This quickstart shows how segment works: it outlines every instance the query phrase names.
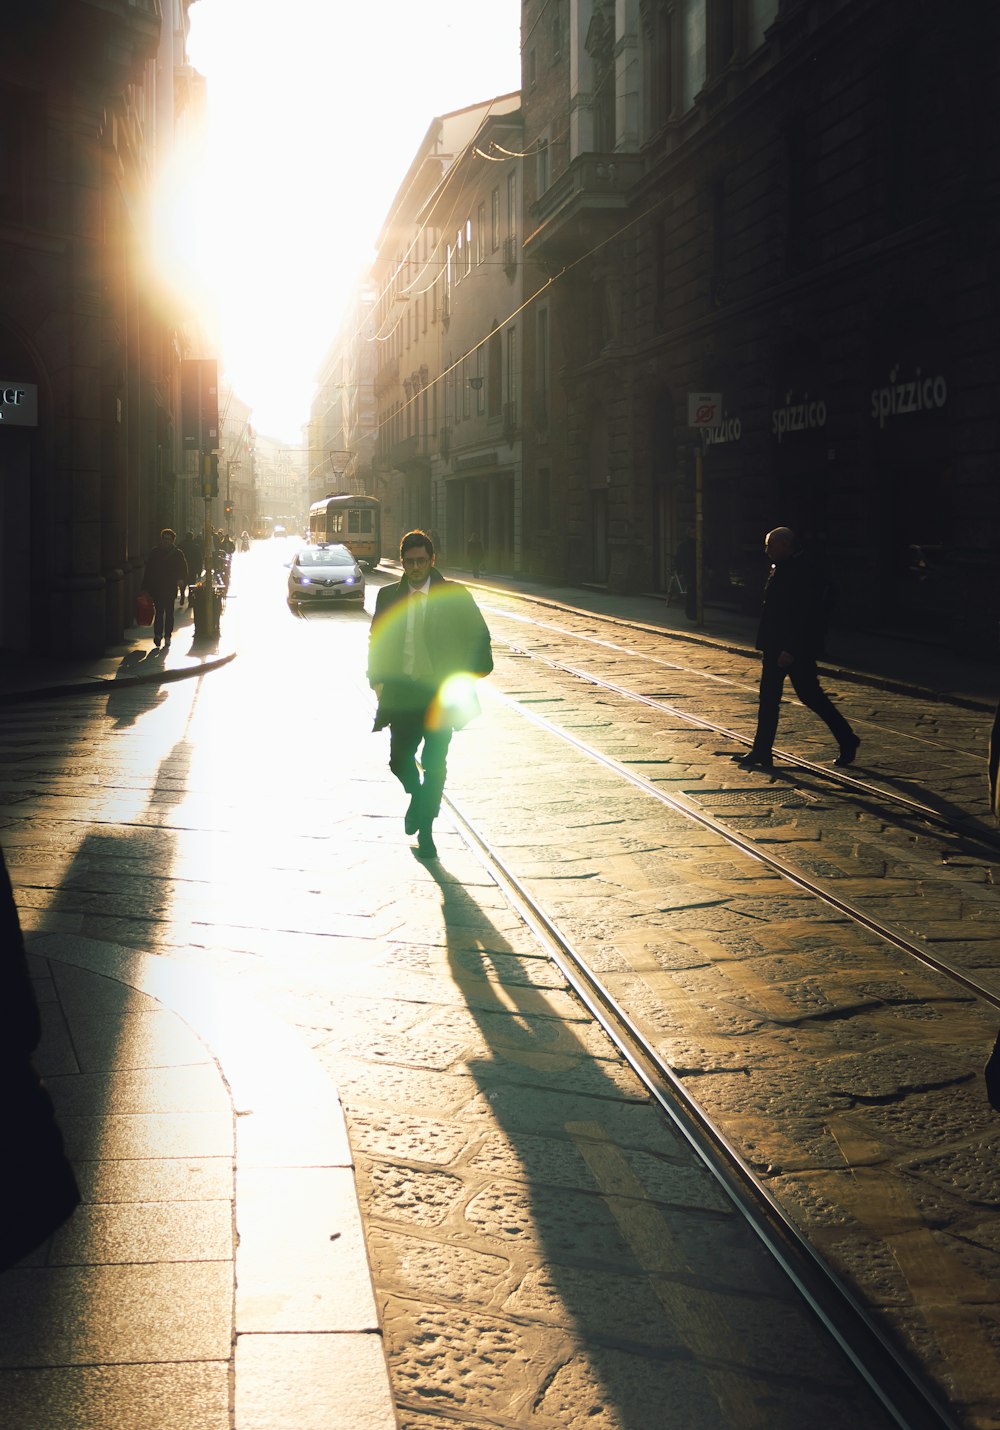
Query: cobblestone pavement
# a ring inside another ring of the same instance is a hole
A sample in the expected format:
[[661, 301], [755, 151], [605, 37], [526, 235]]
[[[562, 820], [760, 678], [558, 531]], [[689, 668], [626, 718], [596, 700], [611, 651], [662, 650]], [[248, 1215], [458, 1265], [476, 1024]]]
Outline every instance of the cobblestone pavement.
[[[528, 811], [513, 817], [504, 796], [503, 759], [489, 765], [471, 748], [463, 810], [491, 838], [561, 927], [605, 974], [605, 982], [828, 1258], [846, 1274], [973, 1423], [995, 1423], [1000, 1372], [996, 1355], [996, 1129], [980, 1076], [996, 1030], [996, 1011], [898, 954], [800, 891], [735, 856], [717, 837], [655, 804], [508, 709], [491, 711], [490, 745], [516, 749], [525, 767], [547, 775]], [[995, 976], [994, 852], [964, 849], [908, 819], [900, 830], [808, 779], [785, 783], [733, 772], [724, 740], [548, 672], [523, 659], [501, 663], [497, 681], [546, 719], [697, 802], [794, 864], [833, 882], [838, 893], [875, 915], [921, 934], [961, 965]], [[900, 781], [945, 808], [976, 812], [984, 806], [983, 755], [988, 719], [979, 711], [950, 710], [842, 685], [840, 695], [877, 734], [872, 772], [889, 787]], [[723, 655], [711, 661], [712, 694], [682, 670], [652, 686], [648, 663], [601, 656], [602, 673], [616, 683], [659, 693], [735, 729], [752, 727], [753, 693], [739, 664]], [[523, 608], [518, 607], [517, 642], [563, 660], [570, 641], [524, 630]], [[815, 738], [815, 722], [791, 707], [785, 716], [788, 746]]]
[[[367, 733], [363, 618], [292, 621], [276, 602], [275, 635], [264, 603], [249, 610], [238, 662], [189, 687], [115, 693], [97, 708], [80, 701], [0, 713], [0, 825], [26, 927], [51, 952], [60, 939], [157, 955], [177, 968], [229, 980], [302, 1037], [342, 1092], [370, 1258], [399, 1422], [408, 1430], [444, 1425], [647, 1428], [664, 1420], [690, 1427], [882, 1424], [881, 1413], [850, 1380], [705, 1174], [697, 1169], [445, 818], [437, 865], [416, 862], [401, 831], [402, 798], [384, 767], [385, 748]], [[450, 789], [646, 1016], [675, 1065], [812, 1220], [825, 1248], [852, 1247], [866, 1264], [855, 1268], [970, 1412], [968, 1424], [987, 1423], [997, 1379], [985, 1337], [961, 1353], [966, 1323], [953, 1309], [978, 1302], [987, 1328], [993, 1319], [995, 1224], [985, 1172], [994, 1145], [988, 1120], [975, 1121], [969, 1048], [941, 1047], [936, 1009], [967, 1019], [972, 1041], [985, 1034], [971, 1005], [935, 991], [930, 1013], [921, 1002], [934, 980], [905, 973], [833, 919], [810, 913], [767, 875], [749, 874], [717, 839], [646, 803], [492, 701], [484, 719], [454, 742]], [[961, 1236], [927, 1231], [945, 1178], [924, 1177], [912, 1143], [939, 1125], [940, 1154], [951, 1159], [948, 1213], [967, 1207]], [[888, 1053], [876, 1072], [859, 1054], [872, 1045], [924, 1051], [935, 1067], [955, 1055], [948, 1079], [921, 1079], [919, 1108], [897, 1115], [910, 1073]], [[958, 1149], [948, 1140], [949, 1102], [966, 1095], [974, 1137]], [[618, 712], [577, 715], [578, 734], [613, 724], [620, 749], [632, 739]], [[871, 1131], [880, 1117], [897, 1145], [892, 1164]], [[561, 701], [558, 678], [531, 684], [540, 701]], [[524, 694], [523, 677], [498, 668], [495, 685]], [[803, 1090], [788, 1075], [806, 1056], [814, 1081]], [[907, 984], [892, 1014], [880, 989]], [[691, 752], [686, 734], [663, 757]], [[872, 1246], [888, 1248], [869, 1276]]]

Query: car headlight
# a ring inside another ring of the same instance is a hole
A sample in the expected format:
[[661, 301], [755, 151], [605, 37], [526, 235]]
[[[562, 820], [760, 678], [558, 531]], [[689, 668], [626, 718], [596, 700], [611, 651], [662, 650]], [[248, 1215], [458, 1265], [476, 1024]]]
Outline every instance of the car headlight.
[[302, 585], [311, 584], [311, 578], [293, 572], [292, 578], [295, 583]]

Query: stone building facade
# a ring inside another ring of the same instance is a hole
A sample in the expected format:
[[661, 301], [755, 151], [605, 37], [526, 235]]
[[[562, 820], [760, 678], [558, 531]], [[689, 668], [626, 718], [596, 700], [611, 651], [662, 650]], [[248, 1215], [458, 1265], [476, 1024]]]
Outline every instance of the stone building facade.
[[13, 396], [0, 405], [0, 649], [67, 656], [100, 653], [129, 623], [142, 563], [159, 527], [174, 516], [174, 483], [180, 464], [179, 369], [183, 346], [180, 321], [164, 315], [163, 297], [148, 274], [145, 220], [150, 184], [185, 106], [198, 98], [200, 80], [185, 63], [188, 0], [162, 7], [158, 0], [54, 0], [46, 5], [17, 5], [4, 15], [0, 72], [0, 390]]
[[525, 326], [524, 382], [546, 392], [546, 423], [524, 430], [525, 521], [535, 535], [535, 562], [555, 575], [625, 590], [665, 590], [676, 545], [695, 520], [687, 394], [719, 392], [724, 409], [703, 454], [706, 598], [756, 608], [763, 574], [761, 539], [767, 527], [788, 522], [824, 549], [837, 575], [843, 619], [955, 638], [995, 649], [1000, 602], [995, 576], [1000, 530], [997, 393], [997, 87], [1000, 53], [996, 7], [858, 0], [525, 0], [522, 30], [526, 293], [546, 321]]
[[378, 433], [373, 469], [373, 493], [383, 501], [384, 548], [388, 554], [397, 535], [417, 525], [435, 532], [445, 561], [460, 563], [473, 525], [490, 548], [493, 561], [515, 569], [521, 455], [517, 446], [517, 334], [508, 321], [520, 298], [518, 158], [493, 163], [481, 155], [499, 136], [520, 142], [518, 94], [498, 97], [433, 119], [401, 185], [380, 234], [371, 278], [375, 299], [370, 340], [375, 352], [374, 388]]

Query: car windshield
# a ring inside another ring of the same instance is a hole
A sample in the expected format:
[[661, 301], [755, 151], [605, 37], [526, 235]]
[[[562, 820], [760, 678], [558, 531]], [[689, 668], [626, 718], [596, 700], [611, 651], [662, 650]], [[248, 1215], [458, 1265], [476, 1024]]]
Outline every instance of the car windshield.
[[338, 567], [354, 567], [354, 558], [346, 548], [338, 547], [330, 548], [311, 548], [300, 551], [295, 558], [295, 564], [301, 567], [331, 566]]

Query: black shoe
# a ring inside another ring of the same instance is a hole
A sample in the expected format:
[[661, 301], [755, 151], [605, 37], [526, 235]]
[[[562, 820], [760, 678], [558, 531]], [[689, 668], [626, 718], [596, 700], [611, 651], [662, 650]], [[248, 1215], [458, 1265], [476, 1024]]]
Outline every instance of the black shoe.
[[849, 741], [841, 746], [838, 757], [832, 763], [838, 767], [846, 767], [851, 765], [854, 761], [861, 742], [859, 736], [853, 735]]
[[412, 794], [404, 819], [404, 829], [407, 836], [417, 833], [420, 823], [420, 797], [421, 793], [419, 789]]
[[171, 643], [169, 639], [164, 642], [164, 653], [169, 652]]
[[418, 841], [416, 851], [418, 857], [422, 859], [437, 859], [437, 851], [430, 828], [429, 827], [419, 830]]
[[743, 771], [758, 770], [772, 771], [774, 767], [772, 756], [758, 754], [752, 750], [738, 761], [738, 767]]
[[154, 636], [153, 643], [153, 647], [158, 650], [161, 643], [160, 638], [155, 638]]

